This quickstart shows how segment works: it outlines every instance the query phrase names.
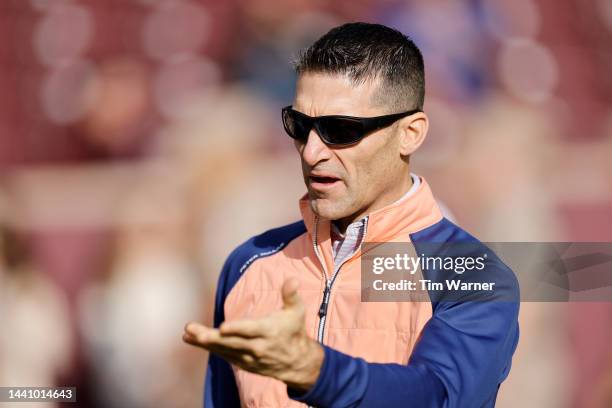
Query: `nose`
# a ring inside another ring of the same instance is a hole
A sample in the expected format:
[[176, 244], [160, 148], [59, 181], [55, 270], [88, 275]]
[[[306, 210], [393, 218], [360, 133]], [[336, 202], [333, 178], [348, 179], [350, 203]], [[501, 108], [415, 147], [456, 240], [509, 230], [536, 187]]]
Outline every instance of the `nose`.
[[306, 143], [300, 146], [300, 152], [302, 159], [308, 166], [313, 167], [320, 162], [325, 161], [330, 159], [332, 154], [331, 150], [321, 139], [313, 127], [309, 134]]

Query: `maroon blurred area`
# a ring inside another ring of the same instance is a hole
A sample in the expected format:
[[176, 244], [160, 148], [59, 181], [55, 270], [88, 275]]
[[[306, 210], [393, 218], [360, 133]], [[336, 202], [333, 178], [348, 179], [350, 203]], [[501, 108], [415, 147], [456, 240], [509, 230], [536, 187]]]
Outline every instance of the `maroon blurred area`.
[[[612, 241], [612, 2], [605, 0], [434, 0], [430, 1], [316, 0], [5, 0], [0, 2], [0, 353], [0, 386], [76, 385], [80, 407], [184, 407], [201, 405], [206, 354], [180, 343], [183, 325], [188, 319], [210, 322], [216, 278], [226, 255], [249, 236], [299, 217], [297, 201], [304, 191], [298, 158], [280, 123], [280, 108], [292, 102], [295, 80], [290, 62], [298, 52], [336, 24], [358, 20], [388, 24], [411, 36], [425, 55], [427, 86], [426, 111], [432, 122], [427, 142], [414, 158], [414, 171], [427, 178], [440, 200], [457, 221], [484, 241]], [[502, 385], [498, 407], [612, 407], [612, 302], [597, 304], [522, 304], [522, 336], [509, 379]]]

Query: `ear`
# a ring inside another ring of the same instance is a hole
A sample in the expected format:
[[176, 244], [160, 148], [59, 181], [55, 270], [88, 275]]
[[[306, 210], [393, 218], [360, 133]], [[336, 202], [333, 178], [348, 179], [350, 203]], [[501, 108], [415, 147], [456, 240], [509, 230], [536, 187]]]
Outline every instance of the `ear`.
[[402, 119], [398, 123], [400, 156], [408, 156], [415, 152], [421, 145], [425, 139], [428, 131], [428, 124], [429, 124], [427, 115], [423, 112], [419, 112]]

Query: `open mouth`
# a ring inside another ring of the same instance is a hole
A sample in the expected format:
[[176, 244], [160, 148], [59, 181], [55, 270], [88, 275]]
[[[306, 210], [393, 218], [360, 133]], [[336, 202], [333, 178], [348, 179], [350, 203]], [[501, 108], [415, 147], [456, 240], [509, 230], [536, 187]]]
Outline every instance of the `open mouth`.
[[312, 176], [310, 177], [311, 181], [318, 183], [332, 183], [339, 180], [337, 178], [329, 177], [322, 177]]
[[341, 180], [335, 177], [329, 176], [309, 176], [309, 180], [311, 188], [320, 189], [327, 188], [333, 186]]

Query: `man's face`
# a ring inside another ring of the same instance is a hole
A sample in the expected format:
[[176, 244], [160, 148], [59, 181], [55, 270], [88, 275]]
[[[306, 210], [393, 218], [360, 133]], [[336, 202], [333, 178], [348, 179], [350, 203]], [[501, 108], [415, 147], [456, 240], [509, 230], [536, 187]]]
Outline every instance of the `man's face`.
[[[313, 128], [306, 143], [294, 141], [300, 155], [304, 179], [308, 190], [308, 194], [313, 211], [323, 218], [350, 222], [399, 198], [406, 187], [405, 181], [409, 178], [406, 163], [400, 154], [397, 123], [393, 125], [370, 134], [356, 144], [345, 147], [333, 147], [325, 144]], [[373, 104], [373, 96], [379, 89], [379, 82], [369, 82], [356, 86], [344, 75], [317, 73], [304, 73], [298, 77], [295, 100], [292, 108], [310, 116], [333, 115], [343, 115], [363, 117], [371, 117], [394, 113], [387, 107]]]

